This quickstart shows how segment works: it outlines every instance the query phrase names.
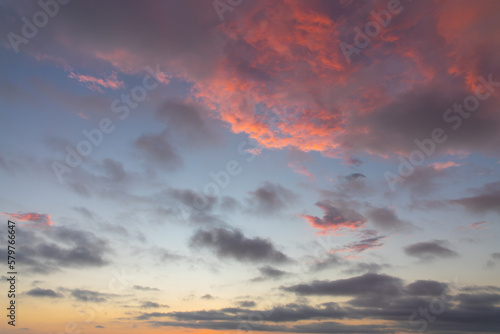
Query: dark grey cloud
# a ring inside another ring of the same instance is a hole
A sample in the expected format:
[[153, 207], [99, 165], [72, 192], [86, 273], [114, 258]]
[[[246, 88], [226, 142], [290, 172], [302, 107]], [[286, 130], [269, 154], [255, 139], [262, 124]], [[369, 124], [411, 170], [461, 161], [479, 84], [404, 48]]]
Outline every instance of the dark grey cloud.
[[143, 308], [147, 309], [150, 308], [169, 308], [169, 306], [150, 301], [143, 301], [140, 307]]
[[493, 308], [495, 304], [500, 304], [500, 294], [488, 293], [470, 294], [464, 293], [460, 293], [455, 299], [460, 303], [460, 307], [465, 308], [473, 307], [476, 308], [480, 307], [483, 308]]
[[[135, 61], [130, 63], [128, 69], [134, 73], [152, 64], [165, 64], [172, 60], [177, 60], [189, 67], [202, 78], [215, 70], [216, 65], [213, 61], [214, 55], [221, 55], [222, 45], [217, 41], [215, 29], [220, 22], [212, 4], [204, 1], [192, 1], [175, 4], [164, 4], [149, 2], [141, 5], [127, 2], [119, 12], [115, 13], [119, 1], [104, 5], [95, 0], [87, 3], [71, 3], [60, 7], [60, 12], [50, 24], [44, 27], [43, 32], [27, 44], [20, 47], [21, 52], [33, 55], [59, 55], [54, 59], [68, 66], [83, 66], [88, 63], [87, 68], [103, 69], [102, 56], [126, 72], [124, 63], [118, 64], [110, 58], [117, 48], [136, 55]], [[4, 37], [10, 30], [18, 33], [22, 22], [19, 18], [23, 15], [30, 17], [39, 9], [37, 3], [23, 2], [6, 6], [2, 14], [16, 19], [11, 20], [1, 19], [0, 31]], [[58, 31], [63, 31], [63, 37], [68, 43], [60, 43], [56, 36]], [[154, 19], [150, 12], [162, 13], [162, 19]], [[6, 38], [1, 44], [6, 47], [8, 42]], [[158, 30], [162, 22], [166, 29]], [[93, 26], [88, 28], [88, 22], [93, 22]], [[104, 107], [109, 111], [109, 103]], [[79, 45], [82, 50], [76, 50]], [[100, 53], [102, 57], [94, 56]], [[80, 43], [73, 43], [77, 39]]]
[[432, 240], [434, 241], [416, 243], [408, 246], [404, 248], [405, 253], [410, 256], [418, 258], [422, 260], [433, 260], [439, 258], [448, 258], [457, 257], [458, 253], [449, 248], [448, 244], [450, 244], [445, 240]]
[[63, 296], [62, 295], [53, 290], [49, 289], [35, 288], [26, 292], [27, 295], [35, 297], [43, 297], [56, 298], [60, 298]]
[[106, 240], [96, 236], [93, 232], [79, 230], [63, 226], [52, 226], [42, 229], [23, 229], [19, 231], [19, 234], [27, 244], [16, 254], [17, 259], [22, 267], [31, 272], [46, 274], [60, 270], [60, 268], [78, 268], [101, 267], [110, 263], [109, 256], [113, 253]]
[[457, 204], [463, 206], [467, 210], [473, 213], [480, 213], [491, 212], [500, 213], [500, 181], [496, 182], [490, 183], [484, 185], [480, 188], [471, 190], [474, 195], [469, 197], [465, 197], [458, 199], [448, 201], [453, 204]]
[[249, 192], [250, 197], [248, 199], [249, 211], [254, 214], [274, 214], [289, 207], [298, 200], [298, 195], [292, 191], [277, 184], [265, 182], [262, 186], [251, 192]]
[[[424, 85], [416, 86], [397, 95], [391, 102], [376, 109], [368, 115], [352, 118], [353, 129], [369, 129], [368, 131], [350, 132], [345, 135], [351, 151], [366, 150], [383, 154], [398, 152], [411, 152], [419, 148], [414, 141], [430, 138], [434, 128], [443, 128], [448, 138], [444, 143], [436, 145], [435, 150], [436, 154], [444, 154], [449, 150], [457, 150], [491, 152], [499, 153], [499, 149], [493, 143], [498, 142], [498, 131], [500, 124], [500, 118], [497, 113], [489, 112], [499, 103], [495, 97], [481, 102], [480, 111], [473, 113], [471, 117], [462, 120], [461, 124], [453, 130], [452, 126], [457, 126], [456, 122], [444, 122], [443, 114], [456, 103], [462, 103], [470, 93], [461, 88], [451, 78], [443, 79], [430, 80]], [[455, 88], [451, 90], [442, 88], [443, 81]], [[493, 71], [486, 71], [484, 75]]]
[[148, 320], [152, 318], [163, 317], [169, 316], [167, 315], [170, 313], [158, 312], [152, 312], [150, 313], [144, 313], [139, 316], [138, 316], [134, 319], [139, 320]]
[[484, 286], [479, 286], [475, 285], [473, 286], [466, 286], [460, 289], [463, 292], [483, 293], [485, 292], [487, 293], [496, 292], [500, 292], [500, 287], [498, 286], [490, 286], [492, 285]]
[[[74, 192], [81, 196], [86, 198], [95, 197], [102, 199], [114, 201], [122, 204], [128, 205], [132, 203], [136, 204], [151, 203], [151, 196], [134, 194], [132, 190], [136, 185], [149, 185], [154, 188], [160, 188], [158, 180], [150, 169], [146, 168], [146, 171], [140, 172], [127, 170], [122, 162], [108, 158], [101, 161], [90, 160], [83, 162], [79, 168], [74, 168], [71, 173], [67, 173], [63, 175], [64, 183]], [[51, 177], [55, 177], [52, 168], [49, 166]]]
[[158, 220], [161, 222], [174, 220], [184, 224], [188, 224], [202, 226], [227, 226], [227, 223], [220, 217], [218, 209], [223, 211], [227, 208], [222, 208], [221, 205], [225, 203], [230, 206], [233, 204], [226, 201], [230, 198], [228, 197], [223, 201], [219, 202], [219, 198], [214, 196], [204, 194], [196, 190], [176, 188], [170, 187], [162, 191], [163, 205], [157, 209]]
[[217, 202], [217, 197], [208, 195], [208, 196], [190, 189], [169, 188], [163, 192], [167, 196], [174, 199], [185, 206], [191, 208], [196, 208], [203, 204], [203, 211], [208, 211], [213, 210]]
[[152, 162], [161, 167], [169, 171], [174, 171], [183, 166], [183, 158], [178, 154], [176, 149], [172, 146], [168, 140], [165, 131], [157, 134], [142, 134], [134, 143], [135, 147], [143, 154], [148, 161]]
[[[226, 331], [236, 330], [241, 328], [245, 328], [245, 323], [240, 320], [236, 320], [234, 321], [201, 321], [193, 322], [189, 321], [187, 322], [165, 321], [155, 321], [151, 322], [153, 326], [160, 327], [178, 327], [196, 329], [228, 330]], [[288, 330], [286, 326], [280, 326], [263, 324], [259, 324], [257, 328], [249, 325], [249, 328], [256, 330], [263, 331], [276, 331], [280, 332]]]
[[282, 271], [277, 269], [270, 266], [267, 266], [259, 268], [259, 270], [263, 276], [269, 277], [272, 278], [279, 278], [287, 274], [285, 271]]
[[203, 299], [210, 300], [215, 298], [213, 296], [209, 294], [206, 294], [201, 297]]
[[314, 281], [309, 284], [300, 284], [281, 288], [282, 290], [295, 293], [299, 295], [320, 295], [343, 296], [353, 296], [365, 294], [397, 295], [401, 293], [403, 287], [402, 280], [398, 278], [383, 274], [372, 273], [368, 273], [363, 275], [346, 279], [341, 279], [333, 281]]
[[244, 301], [240, 301], [236, 303], [240, 306], [238, 307], [245, 308], [252, 308], [256, 306], [256, 303], [254, 301], [250, 301], [246, 300]]
[[270, 266], [263, 266], [265, 267], [260, 267], [259, 270], [261, 274], [261, 276], [252, 279], [253, 282], [258, 282], [270, 279], [278, 279], [288, 275], [288, 273]]
[[413, 226], [409, 221], [407, 221], [399, 218], [395, 211], [385, 207], [371, 207], [367, 212], [367, 216], [372, 223], [378, 228], [384, 231], [393, 232], [400, 232], [412, 230]]
[[448, 290], [448, 284], [430, 280], [418, 280], [407, 285], [406, 290], [409, 295], [422, 296], [439, 296]]
[[60, 246], [55, 243], [49, 243], [39, 244], [36, 248], [37, 254], [44, 258], [54, 261], [57, 265], [69, 267], [94, 266], [103, 266], [109, 263], [103, 255], [110, 252], [106, 242], [102, 239], [97, 237], [91, 232], [87, 232], [74, 230], [64, 227], [56, 227], [49, 234], [56, 240], [60, 240], [68, 244], [69, 247]]
[[160, 289], [152, 287], [138, 285], [134, 285], [132, 288], [135, 290], [144, 291], [160, 291]]
[[114, 294], [104, 293], [83, 289], [72, 289], [74, 290], [70, 290], [70, 292], [71, 296], [80, 301], [85, 302], [93, 302], [98, 303], [107, 301], [110, 297], [111, 298], [118, 296]]
[[[428, 325], [431, 332], [469, 333], [476, 332], [494, 332], [494, 328], [500, 324], [498, 317], [500, 313], [500, 294], [494, 292], [499, 287], [473, 287], [469, 293], [459, 293], [453, 296], [449, 295], [450, 291], [445, 283], [433, 281], [415, 281], [404, 286], [401, 279], [385, 275], [367, 274], [366, 275], [328, 282], [332, 284], [325, 289], [318, 281], [297, 286], [309, 286], [309, 292], [314, 285], [319, 295], [334, 295], [355, 297], [342, 304], [329, 302], [318, 305], [299, 304], [295, 303], [275, 306], [264, 310], [233, 307], [211, 310], [159, 313], [144, 313], [136, 318], [158, 326], [233, 330], [245, 328], [250, 330], [306, 333], [326, 333], [330, 331], [342, 333], [388, 333], [394, 331], [417, 331], [419, 322], [408, 322], [412, 313], [418, 316], [412, 320], [425, 319], [417, 313], [421, 310], [435, 304], [437, 299], [441, 300], [446, 311], [435, 317]], [[359, 320], [361, 319], [385, 320], [391, 323], [390, 327], [368, 325], [359, 327], [351, 324], [339, 324], [339, 320]], [[260, 319], [247, 322], [241, 319]]]
[[251, 238], [247, 238], [241, 231], [222, 228], [214, 228], [207, 230], [199, 230], [191, 237], [190, 242], [191, 247], [198, 248], [207, 248], [211, 250], [220, 258], [231, 258], [243, 262], [250, 262], [255, 263], [266, 262], [279, 264], [292, 261], [286, 255], [277, 249], [271, 241], [259, 237]]
[[283, 306], [277, 306], [265, 311], [255, 311], [244, 308], [229, 308], [217, 310], [190, 311], [184, 312], [156, 313], [145, 313], [138, 317], [139, 320], [146, 320], [155, 317], [169, 317], [174, 318], [179, 321], [185, 321], [194, 322], [211, 320], [212, 321], [238, 321], [236, 320], [264, 317], [265, 321], [274, 322], [281, 322], [296, 321], [323, 318], [333, 318], [342, 319], [347, 315], [347, 311], [343, 309], [336, 303], [325, 303], [316, 308], [308, 305], [296, 304], [290, 304]]

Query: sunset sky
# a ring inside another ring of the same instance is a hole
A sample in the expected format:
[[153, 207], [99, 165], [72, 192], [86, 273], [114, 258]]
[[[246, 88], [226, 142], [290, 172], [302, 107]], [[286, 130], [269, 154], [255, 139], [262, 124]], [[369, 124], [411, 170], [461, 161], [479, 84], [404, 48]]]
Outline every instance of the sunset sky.
[[[162, 1], [0, 0], [0, 152], [1, 332], [33, 334], [274, 333], [500, 333], [500, 0], [385, 0], [377, 1], [331, 0], [168, 0]], [[16, 327], [8, 324], [7, 224], [8, 220], [16, 222]]]

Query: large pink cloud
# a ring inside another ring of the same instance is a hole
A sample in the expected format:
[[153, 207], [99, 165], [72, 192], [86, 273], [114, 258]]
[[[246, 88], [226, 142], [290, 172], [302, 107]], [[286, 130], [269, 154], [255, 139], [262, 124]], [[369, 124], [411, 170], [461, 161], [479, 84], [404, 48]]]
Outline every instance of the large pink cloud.
[[[387, 10], [387, 1], [344, 2], [279, 0], [271, 2], [255, 1], [238, 6], [221, 22], [210, 1], [164, 2], [146, 1], [136, 5], [125, 6], [117, 13], [113, 3], [89, 2], [72, 4], [45, 30], [44, 34], [25, 47], [24, 51], [39, 55], [57, 53], [71, 66], [82, 66], [91, 69], [101, 68], [104, 62], [125, 73], [139, 73], [147, 66], [160, 65], [161, 69], [191, 85], [191, 98], [205, 106], [211, 116], [223, 120], [234, 133], [246, 133], [264, 147], [272, 149], [295, 147], [302, 151], [318, 151], [325, 155], [349, 158], [357, 152], [366, 152], [386, 157], [394, 153], [407, 154], [416, 148], [413, 140], [428, 137], [433, 128], [447, 126], [443, 122], [443, 113], [455, 103], [460, 103], [478, 87], [477, 77], [493, 74], [495, 80], [500, 81], [500, 48], [498, 44], [500, 3], [494, 0], [486, 0], [476, 4], [469, 1], [400, 1], [401, 11], [357, 54], [352, 55], [349, 63], [339, 47], [341, 43], [354, 44], [355, 28], [363, 29], [367, 23], [376, 21], [372, 13]], [[495, 138], [499, 140], [500, 116], [494, 107], [498, 104], [498, 91], [481, 104], [480, 112], [469, 118], [461, 129], [451, 134], [448, 141], [436, 150], [437, 154], [479, 151], [499, 153]], [[90, 21], [94, 22], [90, 28], [85, 23]]]

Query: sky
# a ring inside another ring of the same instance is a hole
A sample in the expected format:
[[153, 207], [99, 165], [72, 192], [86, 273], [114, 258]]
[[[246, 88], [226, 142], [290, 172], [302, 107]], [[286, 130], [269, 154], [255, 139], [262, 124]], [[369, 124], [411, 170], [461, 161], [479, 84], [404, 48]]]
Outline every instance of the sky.
[[[495, 0], [388, 1], [318, 0], [172, 0], [166, 1], [0, 0], [0, 203], [2, 258], [0, 274], [2, 333], [48, 334], [263, 333], [500, 333], [500, 178], [500, 2]], [[14, 234], [15, 275], [8, 267], [8, 242]]]

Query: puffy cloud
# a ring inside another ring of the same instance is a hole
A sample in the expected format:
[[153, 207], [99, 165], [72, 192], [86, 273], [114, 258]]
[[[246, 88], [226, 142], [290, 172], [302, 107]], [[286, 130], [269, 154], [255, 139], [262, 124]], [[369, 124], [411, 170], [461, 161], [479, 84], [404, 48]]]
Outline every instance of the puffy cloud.
[[60, 298], [63, 296], [62, 295], [50, 289], [35, 288], [26, 292], [27, 295], [35, 297], [43, 297], [56, 298]]
[[21, 249], [17, 252], [16, 257], [22, 266], [31, 272], [47, 274], [58, 270], [61, 268], [78, 268], [101, 267], [110, 263], [108, 257], [112, 252], [106, 240], [96, 236], [95, 233], [61, 226], [53, 226], [49, 229], [43, 229], [39, 230], [31, 229], [26, 229], [18, 230], [19, 236], [26, 241], [26, 246]]
[[256, 306], [256, 303], [253, 301], [241, 301], [236, 303], [238, 304], [238, 305], [243, 308], [252, 308]]
[[422, 260], [432, 260], [440, 258], [448, 258], [457, 257], [459, 254], [447, 247], [449, 243], [445, 240], [435, 240], [433, 241], [416, 243], [408, 246], [404, 249], [405, 253], [410, 256], [416, 257]]
[[474, 213], [481, 213], [490, 211], [493, 212], [500, 213], [500, 181], [498, 182], [488, 183], [477, 189], [473, 189], [474, 196], [466, 197], [448, 201], [453, 204], [457, 204], [463, 206], [467, 210]]
[[249, 208], [248, 209], [251, 213], [258, 214], [273, 214], [287, 208], [292, 204], [296, 202], [298, 197], [294, 192], [277, 184], [266, 182], [262, 186], [251, 192], [249, 192], [250, 197], [248, 199]]
[[195, 248], [207, 248], [212, 250], [220, 258], [231, 258], [243, 262], [251, 262], [255, 263], [266, 262], [279, 264], [292, 261], [286, 255], [277, 249], [271, 241], [258, 237], [252, 238], [248, 238], [241, 232], [237, 230], [232, 230], [224, 228], [213, 228], [208, 230], [199, 230], [190, 238], [190, 245]]
[[288, 275], [288, 273], [270, 266], [263, 266], [265, 267], [260, 267], [259, 270], [262, 276], [252, 279], [253, 282], [258, 282], [270, 279], [278, 279]]
[[400, 219], [397, 215], [395, 211], [389, 208], [383, 207], [372, 207], [367, 211], [367, 216], [374, 225], [378, 228], [385, 231], [396, 232], [407, 231], [414, 227], [410, 222]]
[[209, 300], [214, 298], [213, 296], [209, 294], [206, 294], [201, 297], [203, 299]]

